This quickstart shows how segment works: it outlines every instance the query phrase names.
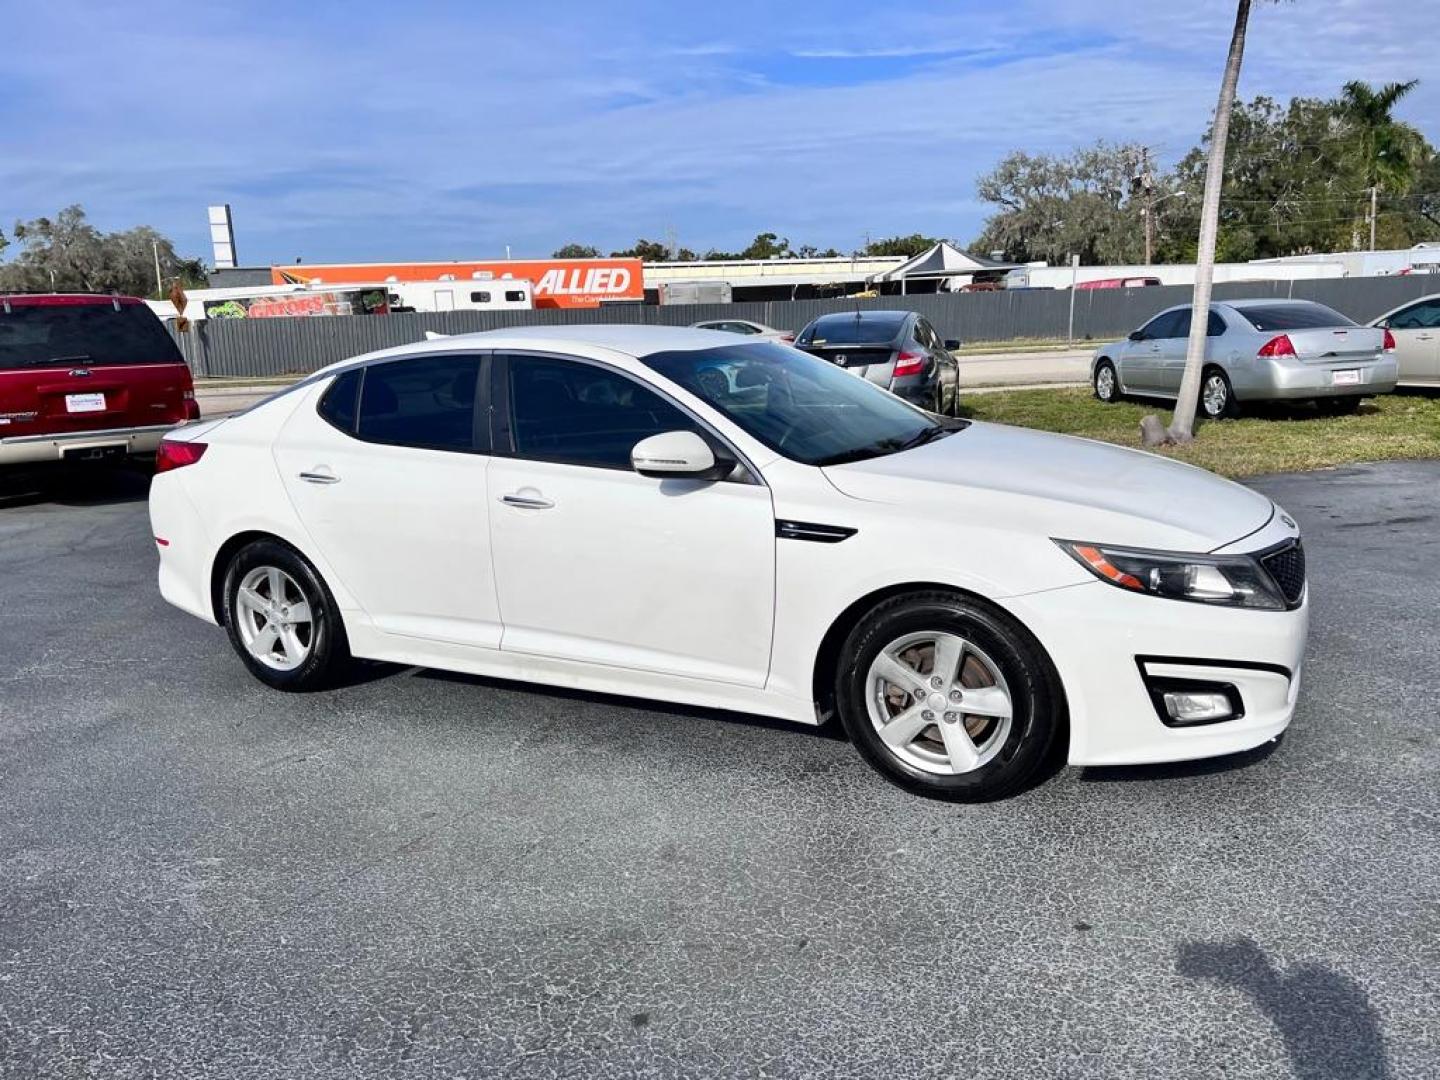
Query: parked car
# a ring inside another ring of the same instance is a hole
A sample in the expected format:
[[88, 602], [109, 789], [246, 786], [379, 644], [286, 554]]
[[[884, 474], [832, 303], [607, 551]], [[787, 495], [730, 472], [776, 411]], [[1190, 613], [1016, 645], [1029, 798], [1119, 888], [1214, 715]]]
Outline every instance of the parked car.
[[1080, 282], [1074, 287], [1079, 290], [1098, 290], [1128, 288], [1153, 287], [1162, 285], [1161, 279], [1154, 276], [1133, 276], [1116, 278], [1096, 279]]
[[751, 336], [764, 340], [772, 340], [787, 344], [793, 343], [796, 336], [793, 332], [777, 329], [755, 321], [740, 319], [705, 320], [692, 324], [694, 328], [705, 329]]
[[[1322, 304], [1300, 300], [1247, 299], [1211, 303], [1207, 331], [1207, 344], [1200, 399], [1200, 414], [1213, 420], [1237, 416], [1244, 402], [1313, 400], [1321, 409], [1334, 413], [1354, 412], [1363, 398], [1392, 391], [1397, 383], [1393, 344], [1385, 331], [1360, 325]], [[1183, 305], [1166, 309], [1122, 341], [1104, 344], [1095, 351], [1090, 369], [1095, 396], [1105, 402], [1115, 402], [1128, 395], [1176, 398], [1184, 371], [1192, 307]]]
[[69, 462], [112, 461], [134, 455], [154, 455], [163, 434], [177, 424], [199, 418], [191, 375], [176, 345], [153, 312], [141, 300], [129, 297], [86, 295], [0, 295], [0, 467], [60, 461]]
[[491, 331], [407, 345], [330, 367], [239, 416], [183, 427], [162, 441], [149, 505], [163, 597], [203, 620], [223, 625], [244, 666], [268, 686], [295, 691], [335, 681], [350, 656], [756, 713], [813, 725], [837, 713], [861, 755], [893, 781], [927, 795], [958, 799], [1001, 797], [1037, 779], [1055, 750], [1075, 764], [1109, 765], [1206, 757], [1251, 748], [1277, 736], [1291, 720], [1308, 626], [1304, 558], [1296, 525], [1262, 494], [1166, 459], [1076, 438], [934, 416], [824, 361], [768, 341], [740, 341], [693, 329], [596, 325]]
[[927, 319], [911, 311], [860, 310], [823, 315], [806, 325], [796, 338], [796, 347], [882, 387], [920, 407], [944, 415], [956, 415], [960, 404], [958, 365], [950, 350], [959, 347], [959, 341], [942, 341]]
[[1398, 370], [1398, 380], [1401, 385], [1430, 386], [1440, 384], [1440, 294], [1433, 294], [1400, 306], [1374, 321], [1371, 325], [1388, 331], [1393, 341]]

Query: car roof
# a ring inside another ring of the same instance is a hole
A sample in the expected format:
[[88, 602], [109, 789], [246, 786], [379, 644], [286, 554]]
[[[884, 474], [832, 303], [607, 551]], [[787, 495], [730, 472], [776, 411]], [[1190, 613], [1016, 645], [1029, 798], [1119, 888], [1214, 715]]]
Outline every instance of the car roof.
[[98, 305], [118, 303], [124, 305], [143, 304], [142, 300], [136, 297], [105, 294], [51, 294], [0, 294], [0, 301], [9, 306], [57, 306]]

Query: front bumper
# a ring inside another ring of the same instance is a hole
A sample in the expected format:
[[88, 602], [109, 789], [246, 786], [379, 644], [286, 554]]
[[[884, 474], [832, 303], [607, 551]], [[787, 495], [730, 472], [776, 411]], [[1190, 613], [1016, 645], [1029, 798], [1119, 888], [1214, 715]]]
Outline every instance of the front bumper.
[[[1067, 695], [1071, 723], [1070, 765], [1144, 764], [1203, 758], [1243, 751], [1265, 743], [1287, 729], [1295, 709], [1308, 630], [1308, 594], [1295, 610], [1278, 612], [1215, 607], [1129, 593], [1099, 581], [1009, 599], [1005, 605], [1038, 636], [1056, 666]], [[1238, 690], [1245, 712], [1239, 719], [1179, 728], [1162, 723], [1146, 685], [1146, 673], [1153, 678], [1184, 679], [1227, 684]]]
[[[1260, 362], [1242, 378], [1232, 377], [1232, 386], [1239, 400], [1285, 400], [1377, 395], [1394, 391], [1398, 380], [1398, 364], [1393, 357], [1385, 356], [1378, 359], [1355, 362], [1337, 361], [1303, 361], [1291, 360]], [[1357, 371], [1359, 382], [1335, 384], [1332, 374], [1337, 371]]]
[[159, 425], [56, 434], [27, 435], [0, 439], [0, 466], [34, 464], [64, 460], [67, 456], [88, 450], [112, 450], [119, 447], [125, 456], [153, 455], [164, 435], [176, 428], [175, 424]]

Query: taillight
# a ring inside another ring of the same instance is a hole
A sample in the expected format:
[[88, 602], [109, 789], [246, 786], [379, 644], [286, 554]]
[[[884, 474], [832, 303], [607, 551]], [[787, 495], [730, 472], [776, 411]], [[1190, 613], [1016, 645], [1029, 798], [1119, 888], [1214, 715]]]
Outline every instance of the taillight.
[[784, 343], [789, 344], [793, 344], [795, 340], [795, 333], [786, 332], [781, 334], [779, 340]]
[[204, 454], [207, 447], [205, 443], [178, 441], [162, 439], [158, 447], [156, 457], [156, 472], [161, 473], [197, 463]]
[[1389, 328], [1384, 328], [1383, 333], [1383, 352], [1390, 353], [1396, 351], [1396, 341], [1393, 334]]
[[898, 377], [919, 374], [923, 370], [926, 359], [926, 353], [902, 351], [898, 355], [895, 361], [893, 372], [893, 377]]
[[1258, 351], [1257, 356], [1263, 358], [1286, 357], [1293, 357], [1297, 355], [1291, 340], [1285, 333], [1268, 340]]

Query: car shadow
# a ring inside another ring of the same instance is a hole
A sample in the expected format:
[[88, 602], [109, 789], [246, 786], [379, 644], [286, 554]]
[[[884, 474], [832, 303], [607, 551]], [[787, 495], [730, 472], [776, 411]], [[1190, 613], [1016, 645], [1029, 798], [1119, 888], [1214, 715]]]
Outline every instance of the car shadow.
[[1080, 781], [1089, 783], [1150, 782], [1227, 773], [1251, 767], [1269, 758], [1283, 742], [1283, 735], [1252, 749], [1222, 756], [1185, 761], [1142, 765], [1086, 766], [1080, 769]]
[[1392, 1074], [1385, 1047], [1380, 1018], [1363, 988], [1349, 976], [1318, 963], [1297, 964], [1282, 973], [1252, 939], [1241, 937], [1219, 942], [1191, 941], [1178, 945], [1175, 971], [1186, 978], [1208, 981], [1243, 992], [1278, 1030], [1297, 1080], [1388, 1080]]
[[64, 506], [89, 507], [138, 502], [147, 499], [153, 470], [148, 464], [128, 464], [116, 467], [68, 468], [58, 466], [10, 471], [0, 475], [0, 510], [49, 504]]
[[[716, 708], [655, 701], [650, 699], [582, 690], [568, 687], [542, 686], [534, 683], [425, 668], [414, 669], [416, 677], [502, 691], [534, 694], [586, 703], [617, 706], [632, 710], [667, 716], [679, 716], [793, 733], [835, 741], [848, 741], [840, 723], [832, 721], [816, 726], [775, 718]], [[394, 673], [408, 669], [396, 668]]]

